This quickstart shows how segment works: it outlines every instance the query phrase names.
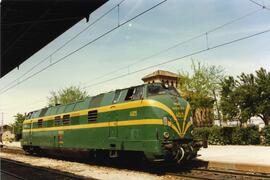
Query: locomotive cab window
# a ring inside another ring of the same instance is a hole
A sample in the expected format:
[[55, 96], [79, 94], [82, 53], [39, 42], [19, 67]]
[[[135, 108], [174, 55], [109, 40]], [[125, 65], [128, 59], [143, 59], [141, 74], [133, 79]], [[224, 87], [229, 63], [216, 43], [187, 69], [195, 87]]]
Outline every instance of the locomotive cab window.
[[115, 93], [113, 100], [113, 102], [114, 104], [118, 102], [119, 102], [121, 91], [122, 90], [116, 90]]
[[60, 116], [56, 116], [54, 120], [54, 125], [56, 126], [60, 126], [61, 124], [61, 117]]
[[68, 114], [69, 115], [64, 115], [63, 118], [63, 125], [69, 125], [70, 123], [70, 115]]
[[91, 122], [96, 121], [97, 120], [97, 116], [98, 112], [97, 110], [92, 110], [94, 111], [88, 111], [88, 123]]
[[180, 96], [180, 95], [176, 89], [172, 86], [169, 86], [165, 84], [149, 84], [147, 90], [148, 96], [161, 95], [165, 94], [169, 94], [175, 96]]
[[43, 119], [39, 119], [38, 122], [38, 128], [41, 128], [43, 123]]
[[27, 115], [26, 119], [31, 119], [31, 116], [33, 112], [29, 112]]
[[133, 87], [129, 88], [127, 94], [125, 98], [125, 101], [132, 100], [137, 100], [141, 98], [143, 94], [143, 86], [139, 86], [137, 87]]

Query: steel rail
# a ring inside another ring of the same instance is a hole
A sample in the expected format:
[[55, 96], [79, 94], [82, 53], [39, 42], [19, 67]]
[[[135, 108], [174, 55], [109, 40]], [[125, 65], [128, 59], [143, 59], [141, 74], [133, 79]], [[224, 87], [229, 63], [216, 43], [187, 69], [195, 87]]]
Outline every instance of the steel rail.
[[245, 171], [227, 170], [223, 170], [211, 169], [203, 169], [195, 168], [193, 169], [199, 171], [212, 172], [224, 174], [239, 175], [247, 176], [256, 177], [269, 178], [270, 180], [270, 173], [269, 175], [265, 175], [264, 173], [251, 172]]
[[2, 169], [0, 169], [1, 175], [2, 178], [2, 174], [5, 174], [9, 176], [13, 177], [17, 179], [23, 180], [27, 180], [26, 179], [19, 176], [13, 173], [6, 171]]
[[[166, 174], [174, 176], [191, 178], [208, 180], [219, 179], [224, 179], [233, 178], [240, 179], [244, 177], [247, 177], [251, 179], [270, 179], [270, 175], [260, 174], [259, 173], [255, 174], [251, 174], [251, 172], [240, 172], [229, 170], [224, 170], [206, 169], [202, 169], [194, 168], [192, 169], [181, 169], [184, 171], [178, 172], [172, 172], [166, 173]], [[208, 175], [207, 176], [207, 177], [204, 176]], [[230, 176], [232, 177], [227, 177]]]
[[[93, 179], [95, 178], [90, 178], [82, 177], [68, 173], [69, 172], [62, 172], [57, 170], [51, 169], [44, 167], [39, 167], [27, 164], [26, 164], [22, 162], [11, 160], [5, 158], [1, 158], [2, 163], [5, 162], [6, 162], [27, 168], [35, 169], [36, 170], [47, 173], [58, 175], [71, 179], [76, 179], [80, 180], [85, 179]], [[1, 172], [3, 168], [3, 164], [2, 167]], [[23, 179], [25, 178], [21, 177], [19, 177]], [[8, 173], [10, 173], [9, 171]]]

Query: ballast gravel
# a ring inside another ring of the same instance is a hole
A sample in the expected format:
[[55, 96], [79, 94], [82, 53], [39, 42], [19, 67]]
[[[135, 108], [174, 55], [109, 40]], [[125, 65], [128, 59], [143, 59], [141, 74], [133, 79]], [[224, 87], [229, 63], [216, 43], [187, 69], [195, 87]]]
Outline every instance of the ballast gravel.
[[121, 179], [127, 180], [125, 179], [132, 180], [151, 180], [178, 179], [180, 178], [168, 175], [161, 176], [153, 174], [142, 172], [138, 172], [130, 170], [120, 169], [108, 167], [103, 167], [95, 165], [91, 165], [82, 163], [59, 160], [41, 157], [36, 157], [18, 154], [12, 154], [8, 153], [0, 152], [0, 157], [17, 161], [36, 166], [49, 168], [57, 170], [71, 173], [88, 178], [102, 179], [107, 180], [123, 180]]

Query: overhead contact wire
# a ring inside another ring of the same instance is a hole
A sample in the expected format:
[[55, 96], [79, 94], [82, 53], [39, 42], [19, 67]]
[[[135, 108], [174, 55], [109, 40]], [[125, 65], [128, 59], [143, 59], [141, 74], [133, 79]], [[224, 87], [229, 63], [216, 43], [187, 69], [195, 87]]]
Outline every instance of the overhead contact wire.
[[23, 77], [29, 73], [37, 67], [44, 62], [49, 58], [50, 58], [50, 64], [52, 63], [51, 58], [52, 60], [52, 56], [58, 52], [72, 41], [78, 37], [80, 35], [91, 27], [102, 19], [116, 8], [126, 0], [123, 0], [116, 5], [110, 9], [105, 13], [90, 24], [85, 28], [79, 32], [74, 36], [58, 48], [54, 51], [48, 56], [40, 61], [40, 62], [33, 66], [23, 74], [10, 83], [5, 87], [3, 89], [7, 88], [10, 85], [14, 83], [19, 79]]
[[257, 2], [253, 0], [248, 0], [251, 2], [259, 6], [260, 6], [265, 9], [270, 10], [270, 8]]
[[176, 58], [160, 63], [143, 68], [135, 71], [120, 75], [113, 78], [108, 79], [97, 83], [94, 83], [90, 85], [83, 87], [84, 89], [98, 85], [111, 81], [117, 79], [123, 78], [123, 77], [131, 75], [142, 71], [146, 70], [162, 65], [170, 63], [176, 61], [192, 56], [200, 54], [204, 52], [219, 48], [220, 47], [228, 45], [234, 43], [251, 38], [256, 36], [270, 32], [270, 29], [266, 29], [268, 30], [263, 31], [247, 36], [242, 37], [234, 40], [223, 43], [220, 44], [215, 46], [204, 49], [185, 55], [181, 57]]
[[[150, 8], [146, 10], [131, 18], [124, 22], [119, 24], [119, 27], [118, 25], [110, 30], [101, 35], [87, 43], [86, 44], [71, 52], [54, 62], [42, 69], [36, 72], [30, 76], [29, 76], [16, 84], [15, 84], [12, 86], [1, 92], [0, 91], [0, 95], [15, 87], [23, 82], [24, 82], [36, 75], [42, 72], [52, 66], [59, 62], [60, 62], [68, 57], [73, 54], [77, 52], [87, 46], [93, 43], [102, 38], [110, 33], [126, 24], [131, 21], [139, 17], [155, 8], [166, 2], [168, 0], [163, 0]], [[118, 5], [114, 6], [117, 7], [117, 6]], [[48, 58], [47, 56], [46, 60]]]
[[[209, 34], [225, 27], [238, 21], [248, 17], [257, 13], [262, 10], [264, 9], [262, 8], [259, 9], [255, 10], [248, 13], [244, 15], [230, 21], [216, 27], [207, 31], [194, 36], [188, 39], [177, 43], [169, 47], [155, 53], [151, 55], [145, 57], [136, 61], [136, 62], [121, 67], [117, 69], [104, 74], [93, 79], [89, 81], [87, 82], [89, 82], [104, 78], [105, 77], [118, 72], [121, 70], [127, 69], [128, 67], [128, 72], [131, 65], [132, 66], [145, 61], [162, 54], [164, 53], [187, 43], [195, 40], [205, 36], [206, 34], [209, 35]], [[207, 37], [207, 47], [209, 42]], [[86, 84], [85, 82], [84, 84]]]

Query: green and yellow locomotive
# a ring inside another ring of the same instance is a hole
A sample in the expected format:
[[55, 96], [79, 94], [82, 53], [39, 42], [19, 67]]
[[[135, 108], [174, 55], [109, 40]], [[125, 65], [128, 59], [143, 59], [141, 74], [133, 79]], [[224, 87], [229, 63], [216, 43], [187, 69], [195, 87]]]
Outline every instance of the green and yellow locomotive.
[[175, 162], [179, 163], [185, 160], [188, 160], [196, 156], [197, 152], [202, 145], [202, 143], [194, 140], [192, 136], [192, 120], [189, 103], [184, 100], [179, 94], [174, 87], [169, 87], [163, 84], [155, 83], [153, 84], [147, 84], [114, 91], [87, 98], [84, 100], [65, 105], [59, 105], [42, 109], [29, 113], [27, 119], [23, 124], [23, 134], [22, 145], [24, 150], [30, 153], [51, 151], [58, 151], [63, 152], [67, 151], [78, 152], [82, 151], [97, 154], [100, 152], [106, 152], [109, 157], [118, 157], [124, 152], [131, 152], [144, 154], [146, 158], [152, 161], [162, 161]]

